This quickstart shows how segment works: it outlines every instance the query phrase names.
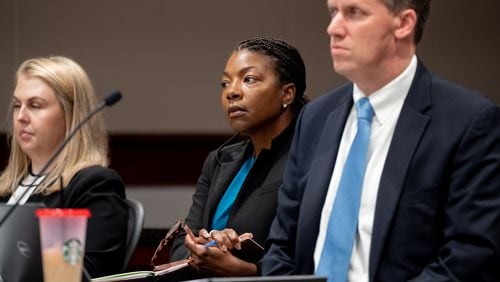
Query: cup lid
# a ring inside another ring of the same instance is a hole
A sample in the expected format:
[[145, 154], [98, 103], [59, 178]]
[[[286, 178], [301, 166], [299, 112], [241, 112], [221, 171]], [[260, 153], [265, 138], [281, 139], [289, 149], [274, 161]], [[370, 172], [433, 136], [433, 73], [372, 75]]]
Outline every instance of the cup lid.
[[37, 217], [90, 217], [91, 215], [90, 210], [85, 208], [81, 209], [72, 209], [52, 208], [38, 208], [35, 213]]

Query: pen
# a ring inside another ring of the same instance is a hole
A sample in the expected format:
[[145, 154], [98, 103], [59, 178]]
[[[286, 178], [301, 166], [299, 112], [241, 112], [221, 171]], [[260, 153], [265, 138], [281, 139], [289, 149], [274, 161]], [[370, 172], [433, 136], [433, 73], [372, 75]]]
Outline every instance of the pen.
[[216, 246], [217, 244], [218, 243], [214, 240], [212, 241], [211, 241], [203, 245], [206, 247], [206, 248]]
[[[191, 230], [186, 223], [184, 226], [184, 230], [185, 230], [188, 236], [190, 236], [193, 241], [195, 241], [195, 237]], [[205, 242], [204, 247], [209, 248], [207, 247], [212, 247], [217, 245], [217, 242], [214, 240], [213, 240], [206, 243]]]

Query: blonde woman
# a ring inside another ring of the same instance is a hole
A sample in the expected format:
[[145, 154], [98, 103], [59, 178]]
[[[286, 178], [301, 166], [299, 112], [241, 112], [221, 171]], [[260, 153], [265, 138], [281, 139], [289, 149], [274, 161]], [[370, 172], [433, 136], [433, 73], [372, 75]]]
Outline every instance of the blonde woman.
[[92, 109], [97, 101], [92, 84], [84, 70], [74, 61], [65, 57], [56, 56], [30, 59], [22, 63], [15, 75], [15, 87], [10, 108], [9, 136], [10, 154], [8, 165], [0, 176], [0, 201], [8, 204], [32, 202], [42, 202], [48, 207], [75, 208], [89, 208], [92, 214], [88, 222], [88, 226], [84, 265], [90, 276], [94, 277], [119, 272], [124, 259], [127, 222], [128, 218], [124, 185], [119, 175], [107, 167], [108, 163], [107, 135], [102, 117], [98, 115], [82, 126], [51, 166], [42, 175], [40, 172], [55, 151], [71, 131]]

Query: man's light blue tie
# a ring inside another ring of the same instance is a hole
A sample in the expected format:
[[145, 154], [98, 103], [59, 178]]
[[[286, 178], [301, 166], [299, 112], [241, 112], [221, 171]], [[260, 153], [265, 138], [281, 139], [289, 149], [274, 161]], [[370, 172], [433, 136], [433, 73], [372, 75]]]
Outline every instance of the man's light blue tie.
[[373, 110], [367, 97], [365, 97], [356, 102], [357, 118], [357, 132], [350, 149], [340, 181], [335, 200], [329, 220], [325, 241], [316, 274], [328, 277], [328, 282], [343, 282], [347, 280], [347, 276], [358, 220], [359, 208], [367, 156], [367, 152], [370, 136], [370, 132], [373, 115]]

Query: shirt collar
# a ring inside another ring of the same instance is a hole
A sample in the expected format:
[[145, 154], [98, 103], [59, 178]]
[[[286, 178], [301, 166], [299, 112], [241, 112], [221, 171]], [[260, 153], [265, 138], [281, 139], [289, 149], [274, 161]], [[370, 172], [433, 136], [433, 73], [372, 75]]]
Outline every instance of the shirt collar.
[[[369, 97], [370, 103], [374, 111], [375, 118], [381, 125], [394, 112], [401, 108], [408, 93], [415, 75], [417, 66], [417, 58], [414, 54], [407, 68], [402, 73], [390, 82], [378, 90], [372, 93]], [[367, 96], [354, 84], [353, 89], [353, 98], [355, 103], [360, 99]]]

